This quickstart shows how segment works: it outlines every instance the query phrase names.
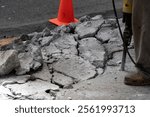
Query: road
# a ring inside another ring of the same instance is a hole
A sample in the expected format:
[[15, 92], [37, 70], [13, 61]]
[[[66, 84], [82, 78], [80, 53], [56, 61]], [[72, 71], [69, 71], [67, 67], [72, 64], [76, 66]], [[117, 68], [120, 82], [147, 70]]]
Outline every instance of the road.
[[[44, 23], [47, 22], [49, 18], [53, 18], [58, 16], [57, 15], [59, 4], [59, 0], [0, 0], [0, 36], [4, 36], [6, 34], [14, 34], [25, 32], [29, 32], [41, 30], [41, 28], [43, 28], [48, 25]], [[104, 12], [112, 10], [112, 5], [111, 0], [73, 0], [75, 15], [78, 18], [84, 15], [96, 13]], [[122, 7], [122, 0], [116, 0], [116, 4], [118, 10], [119, 9]], [[30, 31], [29, 29], [30, 27]]]

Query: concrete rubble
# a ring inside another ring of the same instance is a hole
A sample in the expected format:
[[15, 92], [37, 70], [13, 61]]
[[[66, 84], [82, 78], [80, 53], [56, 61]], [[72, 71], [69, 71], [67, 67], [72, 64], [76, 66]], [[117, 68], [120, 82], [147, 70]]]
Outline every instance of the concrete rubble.
[[19, 67], [19, 60], [17, 55], [17, 51], [15, 50], [8, 50], [6, 51], [0, 51], [0, 76], [9, 74], [10, 72], [18, 67]]
[[[0, 47], [0, 99], [21, 100], [42, 100], [71, 99], [148, 99], [150, 96], [147, 92], [149, 88], [145, 88], [139, 89], [137, 87], [133, 87], [127, 86], [123, 84], [123, 77], [127, 72], [120, 71], [121, 57], [123, 48], [122, 47], [122, 42], [118, 30], [117, 25], [114, 18], [110, 18], [105, 19], [100, 15], [93, 17], [85, 16], [80, 18], [80, 22], [75, 24], [71, 23], [70, 25], [57, 27], [52, 30], [46, 28], [41, 32], [36, 32], [27, 35], [23, 35], [8, 45]], [[126, 67], [127, 71], [132, 71], [134, 67], [128, 57]], [[134, 56], [133, 45], [131, 45], [130, 50]], [[120, 18], [122, 30], [124, 27]]]

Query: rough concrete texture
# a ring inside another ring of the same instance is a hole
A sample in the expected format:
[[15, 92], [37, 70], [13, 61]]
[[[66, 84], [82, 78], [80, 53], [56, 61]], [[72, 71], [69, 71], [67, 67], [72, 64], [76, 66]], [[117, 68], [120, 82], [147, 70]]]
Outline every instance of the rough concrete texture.
[[[49, 82], [44, 81], [36, 79], [37, 80], [30, 81], [30, 80], [27, 82], [20, 85], [19, 83], [14, 82], [10, 83], [12, 82], [8, 82], [7, 85], [6, 83], [4, 87], [10, 90], [11, 94], [11, 98], [18, 99], [24, 97], [26, 97], [28, 99], [33, 99], [34, 96], [37, 95], [39, 96], [35, 98], [38, 99], [43, 99], [43, 96], [45, 96], [47, 92], [45, 91], [50, 90], [57, 90], [60, 88], [56, 85], [52, 84]], [[51, 97], [49, 93], [49, 96], [44, 97], [44, 99], [50, 99]], [[39, 95], [42, 93], [44, 94], [45, 92], [45, 95]]]
[[80, 57], [76, 56], [72, 56], [71, 58], [63, 58], [58, 61], [58, 62], [53, 65], [55, 71], [65, 74], [65, 75], [73, 78], [78, 81], [86, 80], [92, 78], [94, 78], [96, 74], [95, 68], [94, 66], [90, 64], [90, 62], [85, 60]]
[[89, 61], [97, 67], [104, 67], [104, 63], [103, 65], [104, 61], [106, 52], [105, 52], [104, 48], [101, 44], [96, 38], [90, 37], [91, 38], [86, 38], [82, 39], [79, 43], [79, 46], [80, 56], [84, 58], [84, 59]]
[[[127, 71], [135, 71], [135, 68], [127, 56], [127, 62], [125, 67], [126, 71], [120, 71], [120, 67], [122, 56], [122, 43], [115, 20], [116, 19], [104, 19], [101, 15], [91, 18], [88, 16], [82, 17], [80, 20], [81, 22], [75, 24], [71, 24], [67, 26], [61, 26], [54, 29], [50, 30], [46, 28], [41, 32], [36, 32], [31, 34], [25, 35], [20, 37], [19, 41], [15, 41], [12, 46], [7, 47], [3, 50], [15, 49], [18, 53], [18, 57], [20, 61], [20, 65], [25, 69], [23, 74], [26, 74], [22, 76], [17, 76], [13, 73], [5, 76], [1, 76], [0, 81], [0, 99], [9, 99], [13, 100], [17, 99], [21, 100], [46, 99], [52, 100], [61, 99], [68, 99], [66, 100], [75, 99], [150, 99], [149, 91], [149, 87], [133, 87], [124, 85], [123, 81]], [[129, 50], [134, 59], [134, 47], [131, 43]], [[124, 27], [120, 20], [122, 30]]]
[[49, 45], [53, 38], [53, 36], [47, 36], [49, 37], [45, 37], [38, 40], [42, 41], [40, 42], [41, 44], [41, 46], [45, 46]]
[[22, 75], [27, 73], [30, 72], [31, 68], [32, 70], [36, 70], [41, 67], [43, 63], [42, 61], [43, 61], [41, 52], [41, 48], [37, 46], [30, 44], [29, 45], [27, 49], [27, 52], [21, 53], [18, 54], [18, 57], [20, 62], [20, 66], [21, 67], [17, 68], [16, 73], [18, 75]]
[[103, 19], [99, 19], [97, 20], [87, 21], [80, 24], [76, 27], [75, 32], [80, 36], [78, 37], [82, 39], [83, 38], [92, 37], [96, 34], [98, 30], [104, 22], [104, 20]]
[[49, 69], [47, 65], [47, 64], [44, 63], [42, 68], [36, 72], [31, 75], [33, 78], [40, 79], [44, 81], [46, 81], [50, 82], [52, 78], [52, 74], [50, 74]]
[[0, 76], [9, 74], [12, 70], [16, 69], [19, 65], [19, 60], [17, 55], [17, 51], [15, 50], [8, 50], [6, 51], [0, 51]]
[[71, 87], [71, 86], [74, 82], [73, 78], [67, 76], [63, 74], [55, 72], [53, 75], [55, 76], [52, 78], [52, 82], [56, 84], [57, 84], [63, 88], [67, 88]]

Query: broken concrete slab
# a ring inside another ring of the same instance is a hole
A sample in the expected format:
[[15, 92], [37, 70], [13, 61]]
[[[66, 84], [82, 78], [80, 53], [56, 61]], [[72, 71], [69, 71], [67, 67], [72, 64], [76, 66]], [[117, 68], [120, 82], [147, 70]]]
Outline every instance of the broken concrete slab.
[[116, 52], [122, 51], [123, 49], [122, 43], [123, 43], [119, 34], [118, 29], [115, 29], [111, 31], [113, 32], [109, 35], [112, 37], [109, 41], [110, 42], [106, 43], [103, 44], [107, 51], [108, 57], [108, 58], [112, 58], [112, 54]]
[[75, 40], [74, 36], [69, 34], [65, 34], [63, 35], [59, 38], [58, 39], [53, 41], [53, 42], [58, 49], [62, 51], [63, 54], [74, 54], [72, 55], [77, 54], [76, 45], [77, 47], [77, 42]]
[[102, 44], [98, 41], [97, 40], [96, 38], [92, 37], [90, 38], [85, 38], [78, 42], [80, 43], [79, 46], [79, 52], [81, 53], [79, 53], [82, 58], [84, 58], [84, 59], [89, 61], [97, 67], [104, 67], [105, 55], [106, 53], [104, 48]]
[[53, 36], [49, 36], [47, 37], [43, 37], [39, 39], [40, 43], [42, 47], [44, 46], [48, 46], [53, 39]]
[[52, 78], [52, 74], [50, 74], [50, 72], [48, 68], [47, 64], [44, 63], [42, 68], [40, 69], [42, 70], [39, 70], [36, 72], [32, 74], [32, 77], [43, 80], [43, 81], [47, 81], [50, 82]]
[[19, 65], [19, 63], [18, 54], [16, 50], [9, 50], [5, 51], [0, 51], [0, 76], [9, 74], [12, 70], [16, 69]]
[[61, 49], [60, 51], [54, 43], [52, 43], [48, 46], [46, 46], [43, 48], [45, 51], [47, 56], [52, 56], [52, 55], [57, 53], [61, 54]]
[[50, 29], [46, 27], [47, 28], [44, 28], [42, 32], [41, 32], [43, 37], [51, 36], [52, 35]]
[[20, 53], [18, 56], [20, 62], [20, 66], [19, 67], [16, 71], [17, 76], [18, 75], [22, 75], [27, 73], [30, 72], [31, 68], [32, 70], [36, 70], [42, 66], [43, 62], [41, 51], [40, 47], [38, 46], [34, 46], [36, 45], [29, 44], [27, 50], [28, 48], [28, 51], [24, 53]]
[[12, 49], [17, 50], [19, 52], [17, 53], [25, 52], [27, 49], [28, 43], [30, 43], [29, 39], [28, 41], [22, 41], [22, 39], [20, 38], [15, 40], [14, 40], [12, 45]]
[[5, 86], [0, 86], [0, 99], [2, 100], [6, 100], [11, 98], [8, 96], [13, 96], [13, 95], [9, 89], [4, 87]]
[[14, 95], [18, 96], [16, 95], [29, 96], [34, 95], [42, 92], [45, 93], [47, 93], [44, 91], [49, 90], [57, 90], [55, 89], [59, 90], [59, 87], [56, 85], [50, 83], [46, 81], [38, 80], [38, 79], [34, 81], [28, 81], [27, 83], [21, 84], [16, 84], [18, 83], [14, 84], [8, 84], [4, 87], [11, 89], [11, 91]]
[[96, 33], [98, 30], [98, 28], [96, 27], [92, 27], [91, 28], [92, 24], [91, 22], [85, 22], [80, 24], [76, 27], [75, 31], [79, 36], [80, 39], [89, 37], [93, 37]]
[[6, 86], [8, 84], [15, 84], [16, 83], [21, 84], [25, 83], [32, 78], [31, 77], [30, 75], [25, 75], [21, 76], [9, 76], [6, 78], [1, 77], [3, 78], [1, 82], [3, 82], [1, 84], [3, 85], [1, 86]]
[[97, 15], [93, 17], [92, 16], [91, 20], [103, 20], [103, 16], [101, 15]]
[[92, 20], [91, 19], [91, 17], [87, 15], [83, 16], [80, 18], [79, 19], [80, 22], [84, 22]]
[[54, 61], [58, 61], [56, 60], [62, 57], [60, 56], [73, 55], [77, 55], [77, 53], [78, 53], [76, 48], [77, 44], [77, 42], [75, 40], [74, 35], [68, 34], [64, 34], [60, 37], [56, 38], [51, 42], [49, 46], [46, 46], [42, 48], [42, 55], [44, 59], [45, 62], [48, 63], [52, 63]]
[[64, 88], [67, 87], [68, 87], [74, 83], [74, 80], [70, 77], [63, 75], [65, 74], [59, 74], [61, 73], [54, 72], [53, 75], [52, 81], [53, 83], [58, 85]]
[[53, 28], [53, 32], [58, 33], [69, 33], [70, 31], [70, 27], [69, 26], [61, 25], [63, 26], [59, 26], [54, 29]]
[[90, 37], [96, 36], [95, 35], [101, 26], [104, 22], [104, 20], [102, 19], [97, 19], [99, 20], [94, 20], [88, 21], [81, 23], [78, 25], [77, 26], [75, 30], [75, 31], [79, 36], [80, 39]]
[[90, 62], [85, 60], [80, 57], [76, 56], [72, 56], [71, 58], [62, 58], [57, 62], [53, 64], [54, 71], [56, 71], [65, 75], [69, 77], [71, 77], [77, 80], [77, 81], [81, 81], [89, 79], [95, 77], [96, 73], [95, 68], [96, 67], [91, 64], [90, 63]]
[[112, 35], [113, 31], [109, 28], [111, 27], [103, 27], [105, 28], [101, 28], [96, 35], [96, 38], [102, 42], [103, 43], [105, 43], [108, 42], [112, 37], [113, 39]]
[[32, 67], [31, 64], [33, 60], [33, 59], [30, 55], [29, 53], [20, 53], [18, 56], [20, 62], [20, 66], [16, 69], [16, 74], [19, 75], [23, 75], [29, 72], [31, 67]]

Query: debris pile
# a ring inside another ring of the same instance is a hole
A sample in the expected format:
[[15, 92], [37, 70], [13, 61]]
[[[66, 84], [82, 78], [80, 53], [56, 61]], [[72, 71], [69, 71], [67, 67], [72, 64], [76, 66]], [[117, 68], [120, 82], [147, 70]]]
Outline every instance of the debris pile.
[[[10, 99], [56, 99], [56, 95], [59, 90], [63, 89], [67, 89], [73, 88], [73, 85], [79, 82], [96, 78], [98, 74], [99, 75], [104, 73], [107, 66], [112, 64], [109, 62], [112, 58], [114, 53], [118, 51], [122, 51], [122, 42], [121, 42], [115, 19], [105, 19], [100, 15], [99, 15], [92, 18], [88, 16], [81, 17], [80, 22], [75, 24], [71, 23], [70, 25], [57, 27], [52, 30], [46, 28], [41, 32], [36, 32], [27, 35], [23, 35], [15, 40], [11, 43], [4, 46], [0, 46], [0, 77], [3, 78], [7, 77], [16, 79], [17, 80], [12, 80], [12, 82], [5, 80], [5, 85], [3, 82], [0, 90], [2, 88], [8, 91], [9, 88], [9, 95], [3, 92], [0, 95], [0, 96], [6, 97]], [[17, 79], [21, 79], [24, 75], [24, 82], [20, 83]], [[117, 63], [113, 63], [113, 65], [120, 65]]]

